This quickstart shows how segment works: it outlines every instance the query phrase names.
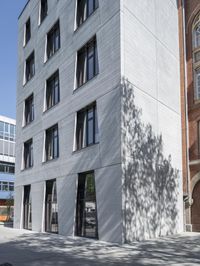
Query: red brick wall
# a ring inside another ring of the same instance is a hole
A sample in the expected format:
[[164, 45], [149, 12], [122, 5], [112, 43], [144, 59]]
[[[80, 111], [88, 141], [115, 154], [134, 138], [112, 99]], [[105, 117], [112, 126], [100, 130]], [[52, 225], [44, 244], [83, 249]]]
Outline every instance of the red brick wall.
[[183, 193], [186, 194], [188, 193], [188, 173], [187, 160], [188, 162], [187, 153], [187, 136], [186, 132], [187, 128], [186, 119], [187, 114], [186, 113], [187, 111], [185, 107], [186, 106], [185, 87], [186, 87], [185, 80], [185, 63], [184, 42], [184, 36], [183, 17], [182, 2], [183, 1], [179, 0], [178, 3], [179, 26], [179, 37], [180, 57], [180, 74], [181, 80], [180, 78], [181, 94], [181, 112], [182, 132], [182, 163], [183, 189]]
[[191, 221], [193, 229], [193, 231], [200, 231], [200, 180], [196, 185], [193, 191], [193, 196], [192, 194], [193, 202], [191, 209]]
[[[186, 49], [187, 71], [187, 89], [188, 105], [188, 109], [189, 131], [189, 157], [190, 161], [200, 159], [199, 149], [198, 144], [198, 130], [197, 126], [200, 119], [200, 103], [195, 103], [194, 98], [194, 93], [193, 70], [193, 64], [192, 60], [193, 56], [192, 51], [192, 26], [194, 19], [200, 10], [200, 1], [198, 0], [186, 0], [185, 2], [185, 6], [186, 28]], [[196, 171], [195, 169], [191, 169], [190, 175], [191, 179], [195, 173], [196, 175]]]

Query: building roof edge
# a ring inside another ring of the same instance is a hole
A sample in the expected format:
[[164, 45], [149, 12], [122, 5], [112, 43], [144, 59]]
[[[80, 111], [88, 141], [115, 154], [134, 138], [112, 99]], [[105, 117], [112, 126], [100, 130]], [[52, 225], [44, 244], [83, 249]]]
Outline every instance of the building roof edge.
[[21, 12], [18, 17], [18, 21], [19, 19], [23, 13], [27, 6], [30, 1], [31, 0], [27, 0], [27, 2]]

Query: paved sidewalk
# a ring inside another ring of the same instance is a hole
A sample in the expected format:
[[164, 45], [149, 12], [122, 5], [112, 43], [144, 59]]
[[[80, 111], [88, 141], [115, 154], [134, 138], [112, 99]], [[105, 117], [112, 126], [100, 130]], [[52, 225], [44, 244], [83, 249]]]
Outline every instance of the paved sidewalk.
[[0, 264], [9, 263], [13, 266], [59, 266], [63, 265], [72, 266], [98, 266], [122, 266], [131, 265], [135, 266], [150, 265], [166, 265], [193, 266], [200, 265], [200, 234], [196, 233], [186, 233], [178, 236], [162, 238], [155, 240], [134, 243], [131, 245], [123, 245], [123, 246], [108, 244], [103, 242], [77, 238], [67, 238], [57, 235], [43, 234], [0, 227]]

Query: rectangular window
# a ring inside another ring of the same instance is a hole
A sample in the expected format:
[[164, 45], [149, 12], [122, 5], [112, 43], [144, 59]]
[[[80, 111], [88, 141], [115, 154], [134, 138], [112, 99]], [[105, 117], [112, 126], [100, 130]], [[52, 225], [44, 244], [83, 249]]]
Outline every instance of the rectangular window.
[[57, 50], [59, 50], [60, 46], [60, 31], [59, 20], [52, 28], [47, 35], [47, 49], [46, 53], [47, 55], [47, 59], [48, 59], [54, 55]]
[[48, 180], [50, 181], [46, 181], [46, 190], [45, 209], [45, 231], [48, 232], [54, 233], [58, 233], [58, 210], [57, 199], [57, 195], [56, 180]]
[[33, 166], [33, 143], [31, 138], [29, 141], [28, 139], [28, 141], [24, 143], [24, 169], [27, 169]]
[[15, 171], [15, 169], [14, 164], [10, 163], [2, 162], [0, 160], [0, 172], [5, 173], [14, 173]]
[[95, 181], [94, 172], [89, 172], [91, 173], [85, 173], [79, 174], [78, 179], [77, 203], [76, 206], [76, 235], [82, 237], [98, 238], [97, 212], [96, 199]]
[[25, 37], [24, 35], [25, 38], [24, 45], [26, 45], [30, 39], [31, 37], [31, 23], [30, 18], [29, 18], [26, 23], [25, 26]]
[[78, 51], [77, 56], [77, 71], [76, 75], [77, 83], [77, 87], [79, 87], [91, 79], [98, 74], [99, 69], [98, 68], [98, 63], [97, 46], [96, 37], [94, 37], [83, 47]]
[[32, 212], [31, 195], [31, 187], [30, 185], [26, 185], [25, 187], [24, 185], [24, 200], [23, 204], [24, 208], [23, 214], [24, 218], [24, 226], [23, 224], [24, 229], [26, 229], [31, 230], [32, 228]]
[[4, 122], [0, 121], [0, 139], [3, 139], [4, 137]]
[[6, 123], [3, 125], [5, 125], [4, 132], [4, 138], [5, 140], [9, 140], [10, 132], [10, 124]]
[[5, 122], [0, 121], [0, 139], [8, 140], [13, 141], [15, 141], [15, 125], [11, 124], [9, 124]]
[[8, 191], [12, 191], [10, 192], [14, 191], [14, 182], [10, 182], [0, 181], [0, 191], [5, 191], [3, 192]]
[[25, 81], [28, 82], [35, 74], [35, 60], [34, 53], [33, 51], [29, 57], [28, 57], [26, 61], [25, 76]]
[[14, 191], [14, 182], [9, 182], [9, 191]]
[[46, 0], [41, 0], [40, 3], [40, 25], [46, 17], [47, 16], [48, 8], [48, 1]]
[[46, 108], [47, 110], [58, 103], [60, 99], [59, 100], [60, 95], [59, 84], [59, 71], [57, 71], [47, 80], [46, 87]]
[[15, 141], [15, 125], [10, 124], [10, 141]]
[[8, 186], [8, 182], [2, 182], [2, 191], [8, 191], [9, 187]]
[[33, 121], [34, 119], [34, 99], [33, 94], [25, 100], [25, 111], [24, 115], [25, 121], [25, 125], [27, 125]]
[[93, 104], [83, 109], [78, 112], [77, 111], [77, 116], [76, 135], [76, 150], [78, 150], [88, 146], [96, 143], [99, 141], [98, 134], [98, 127], [97, 114], [96, 103]]
[[58, 129], [58, 125], [56, 125], [46, 130], [46, 141], [45, 145], [46, 161], [48, 161], [59, 157], [59, 142]]
[[76, 18], [77, 27], [79, 27], [98, 7], [98, 0], [77, 0], [77, 20]]

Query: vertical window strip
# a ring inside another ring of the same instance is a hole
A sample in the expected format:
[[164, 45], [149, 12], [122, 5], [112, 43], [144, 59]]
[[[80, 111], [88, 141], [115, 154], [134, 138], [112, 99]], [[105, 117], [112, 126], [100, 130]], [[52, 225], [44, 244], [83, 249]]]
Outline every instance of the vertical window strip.
[[89, 106], [84, 109], [77, 112], [76, 134], [76, 149], [78, 150], [93, 144], [97, 143], [99, 139], [98, 136], [98, 126], [96, 110], [96, 103], [94, 104]]

